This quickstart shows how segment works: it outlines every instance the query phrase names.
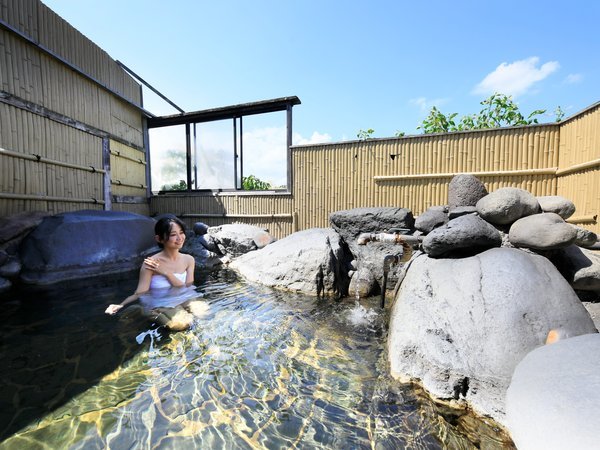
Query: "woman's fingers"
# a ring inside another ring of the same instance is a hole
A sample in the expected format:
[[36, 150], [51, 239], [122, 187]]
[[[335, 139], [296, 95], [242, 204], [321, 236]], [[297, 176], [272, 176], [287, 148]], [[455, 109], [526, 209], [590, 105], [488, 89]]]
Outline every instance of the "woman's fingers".
[[110, 304], [105, 311], [106, 314], [114, 315], [117, 312], [122, 308], [122, 305], [114, 304]]

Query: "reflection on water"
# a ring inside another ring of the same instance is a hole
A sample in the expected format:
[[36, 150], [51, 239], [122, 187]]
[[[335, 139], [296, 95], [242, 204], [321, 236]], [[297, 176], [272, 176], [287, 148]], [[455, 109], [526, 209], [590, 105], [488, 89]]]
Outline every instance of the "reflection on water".
[[135, 279], [80, 287], [71, 285], [42, 293], [25, 292], [17, 295], [24, 301], [4, 299], [6, 325], [0, 339], [2, 385], [0, 399], [1, 448], [87, 448], [244, 448], [392, 448], [506, 448], [511, 446], [494, 429], [468, 415], [442, 410], [431, 403], [418, 389], [395, 382], [386, 375], [384, 314], [377, 307], [379, 299], [339, 302], [273, 291], [241, 282], [228, 270], [200, 275], [200, 285], [209, 308], [204, 316], [195, 320], [192, 329], [166, 335], [131, 308], [117, 318], [103, 315], [106, 305], [118, 301], [134, 288]]

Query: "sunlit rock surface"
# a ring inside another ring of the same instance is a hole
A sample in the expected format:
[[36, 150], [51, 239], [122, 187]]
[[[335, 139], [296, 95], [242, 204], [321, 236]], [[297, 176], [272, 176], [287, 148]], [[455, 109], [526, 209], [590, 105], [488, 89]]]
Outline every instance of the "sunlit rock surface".
[[275, 240], [268, 232], [263, 229], [253, 225], [243, 224], [226, 224], [215, 227], [210, 227], [207, 233], [217, 246], [221, 254], [235, 257], [254, 250], [264, 247]]
[[506, 406], [509, 429], [515, 443], [520, 450], [555, 449], [599, 449], [600, 411], [600, 334], [589, 334], [559, 341], [536, 349], [527, 355], [516, 367], [507, 395]]
[[434, 397], [467, 403], [478, 413], [490, 416], [500, 423], [505, 423], [504, 408], [504, 396], [515, 367], [526, 354], [544, 343], [550, 329], [562, 328], [571, 336], [597, 332], [589, 315], [570, 286], [546, 258], [510, 248], [495, 248], [471, 257], [460, 259], [434, 259], [423, 255], [413, 261], [402, 283], [391, 313], [388, 345], [391, 373], [401, 380], [418, 380]]
[[344, 251], [340, 237], [334, 230], [322, 228], [314, 228], [294, 233], [287, 237], [271, 244], [262, 249], [247, 253], [235, 259], [230, 266], [238, 271], [248, 280], [277, 288], [313, 294], [317, 294], [322, 289], [325, 294], [347, 294], [348, 284], [347, 273], [349, 256]]

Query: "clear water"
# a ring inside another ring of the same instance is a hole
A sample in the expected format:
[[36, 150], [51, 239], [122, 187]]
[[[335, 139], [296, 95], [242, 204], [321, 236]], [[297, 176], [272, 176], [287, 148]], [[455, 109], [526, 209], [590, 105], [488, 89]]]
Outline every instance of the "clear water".
[[378, 308], [379, 299], [334, 301], [276, 291], [242, 282], [229, 270], [197, 274], [197, 284], [209, 306], [208, 315], [195, 320], [191, 330], [168, 334], [157, 328], [131, 308], [114, 318], [102, 313], [108, 304], [120, 301], [135, 288], [135, 274], [122, 278], [66, 283], [42, 290], [24, 290], [0, 297], [4, 319], [0, 334], [0, 449], [127, 449], [131, 448], [158, 449], [346, 448], [361, 449], [438, 448], [512, 448], [512, 444], [493, 427], [465, 413], [447, 410], [434, 405], [417, 387], [399, 384], [387, 376], [385, 349], [387, 315]]

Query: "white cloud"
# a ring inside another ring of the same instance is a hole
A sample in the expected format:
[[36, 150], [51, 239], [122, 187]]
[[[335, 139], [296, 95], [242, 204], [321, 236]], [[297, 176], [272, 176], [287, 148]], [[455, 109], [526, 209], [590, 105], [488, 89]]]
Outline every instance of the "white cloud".
[[310, 138], [304, 138], [298, 133], [293, 133], [293, 145], [306, 145], [320, 143], [324, 143], [331, 142], [332, 138], [329, 134], [325, 133], [321, 133], [314, 131]]
[[[287, 134], [285, 125], [278, 127], [262, 127], [244, 131], [243, 140], [243, 176], [253, 175], [276, 186], [281, 186], [287, 184], [287, 154], [286, 150]], [[233, 138], [231, 122], [217, 123], [198, 125], [197, 133], [198, 151], [197, 161], [199, 189], [234, 188], [233, 152]], [[186, 178], [184, 163], [177, 174], [168, 173], [164, 169], [173, 163], [171, 156], [173, 149], [180, 155], [185, 155], [185, 134], [183, 126], [150, 130], [150, 140], [153, 190], [157, 190], [165, 184], [171, 184]], [[308, 139], [297, 133], [293, 133], [293, 144], [300, 145], [329, 142], [333, 139], [329, 134], [315, 131]]]
[[447, 98], [428, 99], [425, 97], [418, 97], [420, 98], [410, 99], [410, 103], [419, 107], [420, 111], [423, 113], [428, 113], [433, 106], [440, 107], [448, 102]]
[[576, 73], [578, 74], [568, 74], [564, 81], [567, 84], [575, 84], [580, 82], [583, 80], [583, 76], [584, 75]]
[[473, 93], [488, 95], [495, 93], [501, 93], [516, 96], [526, 93], [534, 84], [544, 79], [560, 68], [558, 61], [550, 61], [538, 67], [539, 61], [539, 57], [531, 57], [510, 63], [503, 62], [494, 71], [490, 73], [474, 88]]

